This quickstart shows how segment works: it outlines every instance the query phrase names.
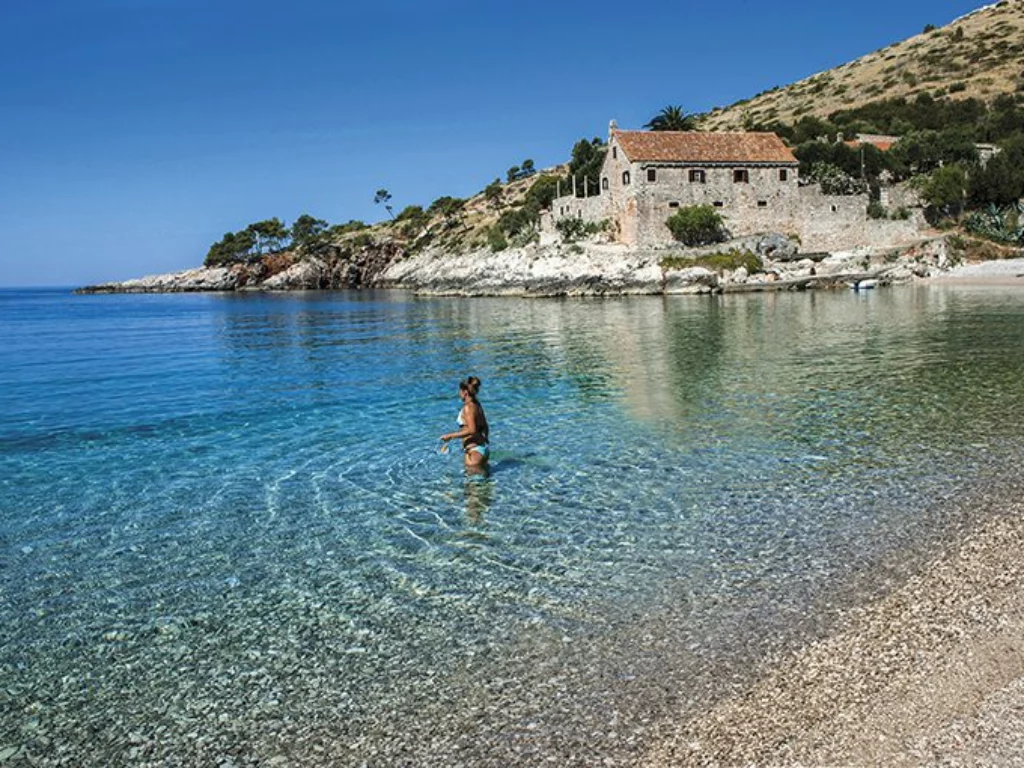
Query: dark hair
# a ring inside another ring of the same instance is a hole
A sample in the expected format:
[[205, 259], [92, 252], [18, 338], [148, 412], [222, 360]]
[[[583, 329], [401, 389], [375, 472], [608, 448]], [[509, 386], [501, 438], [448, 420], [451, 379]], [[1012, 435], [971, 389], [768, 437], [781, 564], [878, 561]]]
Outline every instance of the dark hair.
[[480, 380], [471, 376], [459, 383], [459, 389], [460, 393], [465, 392], [469, 393], [474, 400], [475, 400], [480, 387]]

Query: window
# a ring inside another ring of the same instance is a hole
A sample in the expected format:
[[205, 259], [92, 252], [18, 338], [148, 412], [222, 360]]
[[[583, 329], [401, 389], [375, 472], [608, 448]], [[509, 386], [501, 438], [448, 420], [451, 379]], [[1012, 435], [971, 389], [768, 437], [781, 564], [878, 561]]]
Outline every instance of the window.
[[623, 185], [630, 185], [630, 172], [625, 170], [622, 174], [622, 181]]
[[724, 203], [721, 201], [714, 201], [713, 206], [717, 208], [720, 208], [724, 207]]
[[831, 212], [836, 213], [834, 212], [838, 212], [838, 206], [834, 204], [830, 206]]
[[613, 146], [612, 149], [613, 159], [617, 159], [617, 147]]
[[733, 179], [734, 183], [749, 183], [749, 174], [748, 170], [744, 169], [735, 169], [733, 172]]
[[609, 182], [607, 177], [602, 177], [601, 184], [602, 191], [603, 190], [608, 190], [609, 188]]
[[647, 182], [657, 182], [657, 172], [655, 168], [647, 168]]
[[689, 181], [692, 183], [706, 183], [706, 175], [704, 170], [700, 169], [692, 169], [689, 173]]
[[788, 169], [779, 169], [779, 181], [784, 182], [788, 181]]
[[675, 209], [680, 207], [680, 203], [677, 201], [671, 201], [667, 204], [669, 208]]
[[757, 203], [757, 207], [760, 208], [765, 208], [769, 205], [768, 204], [766, 200], [758, 200]]

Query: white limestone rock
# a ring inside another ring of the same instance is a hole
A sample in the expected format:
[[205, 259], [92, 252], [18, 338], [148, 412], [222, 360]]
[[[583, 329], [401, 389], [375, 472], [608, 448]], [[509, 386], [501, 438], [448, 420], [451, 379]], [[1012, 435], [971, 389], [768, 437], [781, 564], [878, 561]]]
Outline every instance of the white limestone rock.
[[239, 281], [237, 271], [226, 267], [209, 268], [203, 267], [168, 274], [152, 275], [126, 281], [101, 284], [80, 289], [84, 293], [151, 293], [174, 292], [223, 291], [235, 290]]
[[323, 278], [327, 268], [319, 259], [309, 259], [296, 263], [263, 281], [260, 287], [266, 290], [300, 290], [317, 289], [323, 285]]
[[670, 294], [683, 294], [708, 293], [719, 286], [719, 278], [718, 274], [704, 267], [690, 267], [683, 269], [666, 270], [664, 274], [664, 292]]

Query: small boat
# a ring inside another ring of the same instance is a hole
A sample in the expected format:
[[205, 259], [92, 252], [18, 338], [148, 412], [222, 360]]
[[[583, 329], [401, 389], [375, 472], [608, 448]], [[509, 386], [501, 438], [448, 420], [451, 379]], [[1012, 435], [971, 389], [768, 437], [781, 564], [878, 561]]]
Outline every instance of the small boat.
[[874, 279], [862, 279], [851, 284], [851, 288], [856, 291], [876, 288], [878, 284], [878, 280]]

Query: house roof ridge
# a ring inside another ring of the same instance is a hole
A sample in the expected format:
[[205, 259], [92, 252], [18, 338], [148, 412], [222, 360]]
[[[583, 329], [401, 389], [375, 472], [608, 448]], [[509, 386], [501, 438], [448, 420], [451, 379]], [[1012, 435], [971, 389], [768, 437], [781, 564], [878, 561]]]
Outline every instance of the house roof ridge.
[[764, 131], [755, 132], [739, 131], [710, 132], [702, 131], [627, 131], [616, 129], [611, 132], [631, 162], [765, 163], [797, 165], [798, 162], [792, 152], [774, 132]]

